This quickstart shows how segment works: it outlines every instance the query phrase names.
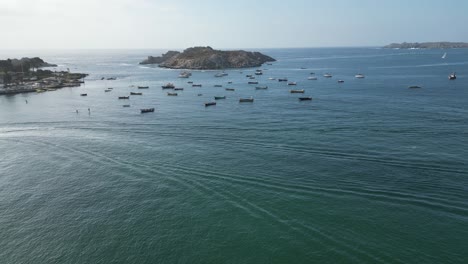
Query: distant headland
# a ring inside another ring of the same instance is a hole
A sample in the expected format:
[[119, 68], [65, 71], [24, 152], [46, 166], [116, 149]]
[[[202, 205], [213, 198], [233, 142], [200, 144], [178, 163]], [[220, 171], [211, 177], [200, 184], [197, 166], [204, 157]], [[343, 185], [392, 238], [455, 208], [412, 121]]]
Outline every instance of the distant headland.
[[460, 48], [468, 48], [468, 43], [462, 42], [436, 42], [410, 43], [405, 42], [401, 43], [394, 43], [384, 46], [384, 48], [397, 49], [441, 49]]
[[58, 88], [78, 86], [83, 82], [81, 79], [87, 76], [87, 74], [77, 73], [71, 73], [68, 71], [53, 71], [45, 69], [39, 69], [45, 67], [57, 67], [57, 65], [48, 63], [38, 57], [32, 58], [12, 59], [0, 60], [0, 95], [5, 94], [13, 94], [31, 92], [42, 92], [54, 90]]
[[174, 51], [169, 51], [161, 56], [157, 57], [150, 56], [139, 64], [158, 64], [159, 67], [175, 69], [186, 69], [209, 70], [237, 68], [245, 68], [258, 67], [267, 62], [272, 62], [276, 60], [259, 52], [250, 52], [241, 50], [231, 51], [226, 51], [216, 50], [208, 46], [206, 47], [194, 47], [186, 49], [182, 52]]

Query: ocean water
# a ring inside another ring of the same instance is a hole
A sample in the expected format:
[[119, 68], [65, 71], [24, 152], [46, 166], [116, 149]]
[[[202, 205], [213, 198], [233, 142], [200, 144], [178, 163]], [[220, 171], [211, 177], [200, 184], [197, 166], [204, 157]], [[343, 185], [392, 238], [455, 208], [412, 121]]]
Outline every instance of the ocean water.
[[[190, 79], [177, 79], [180, 71], [138, 65], [146, 56], [161, 54], [159, 50], [27, 51], [0, 51], [0, 58], [39, 56], [63, 69], [90, 74], [83, 86], [38, 94], [34, 93], [0, 97], [0, 263], [468, 263], [468, 50], [388, 50], [373, 48], [336, 48], [332, 49], [274, 49], [261, 51], [279, 60], [271, 65], [261, 66], [265, 75], [256, 77], [260, 85], [267, 85], [269, 90], [256, 90], [245, 76], [256, 69], [226, 70], [228, 77], [215, 78], [216, 71], [193, 71]], [[160, 87], [169, 81], [184, 89], [177, 97], [170, 97]], [[312, 101], [300, 102], [290, 89], [303, 89]], [[283, 78], [298, 82], [296, 88], [267, 78]], [[128, 100], [117, 100], [118, 96], [128, 95], [130, 91], [143, 92], [143, 96], [133, 96]], [[215, 107], [204, 107], [203, 103], [225, 94]], [[239, 104], [238, 98], [254, 96], [255, 103]], [[155, 113], [140, 114], [139, 108], [155, 107]], [[450, 82], [447, 75], [457, 71], [458, 79]], [[131, 85], [149, 85], [149, 90], [139, 90]], [[201, 88], [191, 87], [186, 81], [203, 84]], [[307, 80], [312, 71], [319, 78], [315, 81]], [[354, 79], [356, 73], [365, 73], [366, 79]], [[329, 71], [334, 78], [326, 79], [321, 76]], [[117, 77], [115, 81], [101, 80], [101, 77]], [[421, 85], [422, 89], [407, 89], [411, 85]], [[108, 87], [115, 88], [111, 93], [103, 92]], [[234, 92], [224, 91], [226, 87], [235, 88]]]

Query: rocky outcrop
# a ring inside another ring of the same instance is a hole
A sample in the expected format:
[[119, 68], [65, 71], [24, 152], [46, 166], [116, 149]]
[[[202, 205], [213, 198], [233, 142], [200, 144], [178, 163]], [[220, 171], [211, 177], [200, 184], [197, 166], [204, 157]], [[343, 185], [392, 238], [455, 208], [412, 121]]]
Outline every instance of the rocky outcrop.
[[167, 60], [181, 53], [177, 51], [168, 51], [168, 52], [158, 57], [149, 56], [147, 57], [149, 58], [139, 63], [143, 65], [146, 64], [158, 64], [162, 63]]
[[227, 51], [215, 50], [210, 47], [193, 47], [185, 50], [181, 53], [176, 51], [170, 51], [164, 54], [160, 57], [148, 57], [148, 59], [139, 64], [159, 64], [159, 67], [175, 69], [198, 69], [202, 70], [213, 69], [243, 68], [254, 67], [258, 67], [267, 62], [272, 62], [276, 60], [259, 52], [250, 52], [241, 50], [233, 51]]
[[460, 42], [434, 42], [414, 43], [410, 43], [405, 42], [401, 43], [393, 43], [383, 47], [385, 48], [402, 49], [440, 49], [459, 48], [468, 48], [468, 43]]

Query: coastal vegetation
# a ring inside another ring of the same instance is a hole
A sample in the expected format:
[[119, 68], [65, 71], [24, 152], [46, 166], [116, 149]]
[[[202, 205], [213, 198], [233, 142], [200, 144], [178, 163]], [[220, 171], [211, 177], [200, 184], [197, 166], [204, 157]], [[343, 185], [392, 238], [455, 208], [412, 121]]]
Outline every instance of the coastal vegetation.
[[216, 50], [208, 46], [206, 47], [194, 47], [186, 49], [182, 52], [174, 51], [169, 51], [161, 56], [157, 57], [150, 56], [139, 64], [158, 64], [159, 67], [175, 69], [191, 69], [208, 70], [236, 68], [243, 68], [258, 67], [267, 62], [272, 62], [276, 60], [259, 52], [250, 52], [241, 50], [227, 51]]
[[436, 42], [410, 43], [405, 42], [401, 43], [394, 43], [384, 46], [384, 48], [403, 49], [440, 49], [459, 48], [468, 48], [468, 43], [462, 42]]

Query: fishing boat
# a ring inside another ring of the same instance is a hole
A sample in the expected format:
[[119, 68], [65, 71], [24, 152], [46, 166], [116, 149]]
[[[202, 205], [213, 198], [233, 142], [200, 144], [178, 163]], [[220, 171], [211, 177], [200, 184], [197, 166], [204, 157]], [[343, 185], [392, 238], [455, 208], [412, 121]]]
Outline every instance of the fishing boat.
[[290, 90], [290, 93], [304, 93], [304, 89], [300, 89], [302, 90]]
[[253, 97], [249, 97], [251, 98], [240, 98], [239, 101], [240, 103], [249, 102], [254, 102], [254, 101]]
[[139, 86], [136, 88], [141, 89], [147, 89], [150, 87], [148, 86]]
[[192, 87], [202, 87], [202, 85], [200, 84], [192, 84]]
[[167, 95], [170, 96], [178, 96], [178, 94], [176, 93], [172, 93], [168, 92]]
[[332, 75], [328, 73], [325, 73], [323, 76], [326, 78], [332, 78]]
[[142, 95], [142, 93], [140, 92], [130, 92], [130, 95]]
[[175, 85], [172, 83], [167, 83], [167, 84], [162, 86], [162, 89], [171, 89], [175, 88]]
[[215, 106], [216, 104], [216, 102], [206, 102], [208, 103], [204, 103], [205, 107], [211, 106]]
[[455, 80], [457, 78], [455, 73], [451, 73], [448, 77], [449, 80]]
[[360, 79], [365, 78], [364, 74], [356, 74], [355, 77], [356, 78]]
[[309, 77], [306, 79], [311, 80], [317, 80], [317, 77]]
[[224, 90], [229, 91], [235, 91], [235, 89], [233, 88], [227, 88]]
[[155, 109], [153, 108], [146, 108], [144, 109], [140, 109], [141, 113], [147, 113], [154, 112]]
[[131, 97], [127, 96], [119, 96], [118, 99], [128, 99]]
[[289, 80], [286, 78], [281, 78], [277, 80], [280, 82], [286, 82]]
[[264, 90], [268, 89], [268, 86], [258, 86], [254, 88], [256, 88], [256, 90]]
[[288, 85], [290, 86], [294, 86], [298, 84], [295, 82], [289, 82]]
[[248, 84], [258, 84], [258, 81], [249, 81]]
[[312, 97], [299, 97], [299, 99], [298, 97], [299, 101], [311, 101], [312, 99]]
[[421, 86], [413, 85], [408, 87], [410, 89], [414, 89], [423, 88]]
[[226, 96], [214, 96], [214, 99], [217, 100], [226, 99]]
[[182, 91], [185, 89], [183, 88], [174, 88], [174, 91]]
[[86, 93], [82, 93], [82, 94], [79, 95], [81, 96], [87, 96], [87, 94]]

